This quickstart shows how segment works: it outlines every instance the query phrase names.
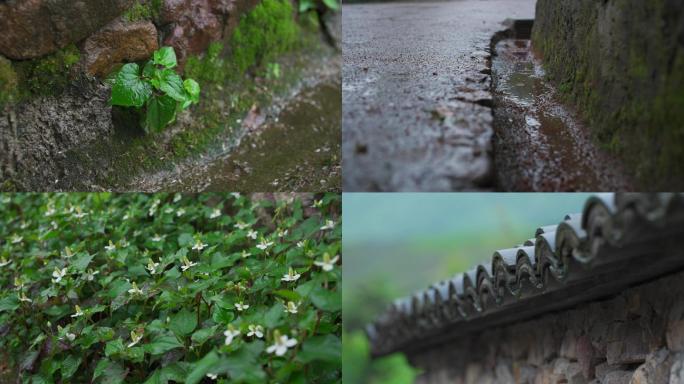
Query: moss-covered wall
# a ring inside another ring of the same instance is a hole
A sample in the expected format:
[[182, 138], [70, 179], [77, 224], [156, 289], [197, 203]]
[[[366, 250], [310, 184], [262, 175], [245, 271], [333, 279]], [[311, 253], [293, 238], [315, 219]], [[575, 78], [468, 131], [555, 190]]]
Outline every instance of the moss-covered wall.
[[560, 90], [570, 102], [574, 102], [592, 127], [596, 139], [606, 147], [623, 158], [641, 184], [639, 188], [668, 190], [684, 186], [684, 3], [680, 0], [568, 0], [538, 0], [533, 39], [535, 50], [542, 56], [549, 78], [558, 84]]

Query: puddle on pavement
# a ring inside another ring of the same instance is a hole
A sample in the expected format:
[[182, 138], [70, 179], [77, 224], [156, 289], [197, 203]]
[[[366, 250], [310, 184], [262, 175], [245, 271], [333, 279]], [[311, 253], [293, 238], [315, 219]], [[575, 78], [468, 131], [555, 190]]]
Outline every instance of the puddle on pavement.
[[620, 190], [629, 189], [630, 183], [619, 163], [591, 141], [588, 128], [581, 123], [574, 111], [557, 101], [556, 91], [544, 79], [544, 70], [532, 52], [529, 39], [505, 39], [496, 44], [492, 62], [492, 76], [494, 95], [494, 124], [495, 132], [494, 147], [495, 165], [500, 189], [512, 191], [537, 191]]
[[244, 118], [243, 127], [249, 131], [236, 147], [228, 148], [225, 152], [208, 160], [178, 166], [173, 175], [164, 175], [162, 185], [146, 185], [145, 189], [160, 190], [179, 190], [197, 192], [205, 191], [318, 190], [336, 190], [340, 188], [340, 162], [341, 94], [339, 82], [326, 82], [303, 90], [290, 100], [278, 111], [258, 111], [254, 109]]

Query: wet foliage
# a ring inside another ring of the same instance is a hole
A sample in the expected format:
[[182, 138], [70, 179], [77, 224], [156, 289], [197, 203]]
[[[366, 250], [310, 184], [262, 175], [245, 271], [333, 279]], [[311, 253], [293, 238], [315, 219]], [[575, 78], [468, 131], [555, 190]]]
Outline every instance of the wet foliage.
[[338, 195], [325, 195], [318, 199], [275, 200], [252, 198], [237, 194], [188, 196], [163, 194], [26, 194], [0, 196], [0, 383], [21, 377], [20, 382], [47, 383], [53, 382], [156, 383], [179, 382], [339, 382], [341, 373], [341, 269], [339, 265], [341, 227], [336, 220], [342, 211]]
[[141, 71], [139, 64], [133, 63], [125, 64], [118, 72], [114, 78], [110, 103], [118, 106], [140, 108], [144, 107], [145, 117], [143, 125], [147, 132], [160, 131], [175, 120], [176, 113], [186, 109], [191, 105], [199, 102], [200, 86], [196, 81], [189, 78], [184, 80], [173, 70], [177, 65], [177, 59], [173, 47], [164, 47], [155, 52], [152, 60], [148, 61]]

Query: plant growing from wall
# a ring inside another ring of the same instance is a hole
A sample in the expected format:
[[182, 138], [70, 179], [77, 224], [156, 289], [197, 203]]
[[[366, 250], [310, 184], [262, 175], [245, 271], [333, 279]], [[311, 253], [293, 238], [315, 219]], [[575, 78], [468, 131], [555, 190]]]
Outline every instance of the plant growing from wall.
[[110, 101], [111, 105], [144, 109], [144, 119], [142, 124], [147, 132], [160, 131], [175, 120], [176, 114], [199, 101], [200, 85], [193, 79], [184, 80], [172, 69], [178, 65], [175, 53], [172, 47], [164, 47], [154, 53], [153, 57], [141, 70], [139, 65], [135, 63], [125, 64], [119, 71], [114, 80]]

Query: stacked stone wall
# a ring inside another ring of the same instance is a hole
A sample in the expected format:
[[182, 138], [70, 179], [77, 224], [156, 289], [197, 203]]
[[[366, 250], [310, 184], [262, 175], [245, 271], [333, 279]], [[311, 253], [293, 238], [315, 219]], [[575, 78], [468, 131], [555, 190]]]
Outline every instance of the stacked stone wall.
[[550, 313], [528, 320], [461, 337], [430, 349], [409, 352], [408, 357], [412, 364], [423, 370], [418, 383], [493, 384], [497, 383], [563, 384], [679, 384], [684, 383], [684, 272], [679, 272], [627, 289], [615, 296], [583, 304], [560, 312]]

